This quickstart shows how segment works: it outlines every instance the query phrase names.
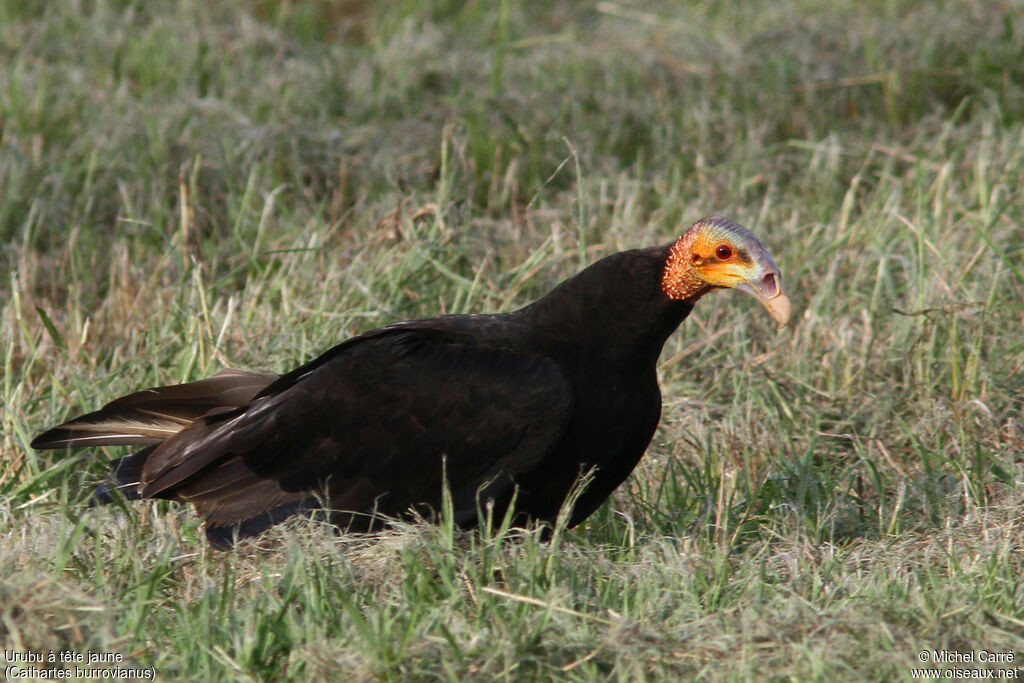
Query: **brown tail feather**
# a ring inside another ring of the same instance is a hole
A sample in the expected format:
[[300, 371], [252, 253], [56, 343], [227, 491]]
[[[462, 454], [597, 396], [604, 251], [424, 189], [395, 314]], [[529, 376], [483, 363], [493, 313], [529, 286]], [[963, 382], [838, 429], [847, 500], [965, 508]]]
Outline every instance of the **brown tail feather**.
[[245, 404], [274, 380], [277, 376], [251, 373], [233, 369], [226, 369], [209, 378], [189, 383], [152, 388], [116, 399], [96, 411], [71, 420], [51, 429], [36, 437], [31, 444], [32, 448], [43, 449], [104, 445], [141, 445], [156, 444], [178, 432], [200, 417]]

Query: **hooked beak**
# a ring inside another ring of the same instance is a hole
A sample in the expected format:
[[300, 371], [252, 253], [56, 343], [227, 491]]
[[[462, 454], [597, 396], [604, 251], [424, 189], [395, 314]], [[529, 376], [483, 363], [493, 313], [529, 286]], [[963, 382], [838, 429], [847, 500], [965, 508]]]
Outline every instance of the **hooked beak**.
[[791, 316], [792, 307], [789, 299], [782, 289], [781, 278], [777, 269], [765, 269], [754, 278], [738, 283], [734, 287], [751, 295], [763, 305], [778, 324], [780, 329], [786, 326]]

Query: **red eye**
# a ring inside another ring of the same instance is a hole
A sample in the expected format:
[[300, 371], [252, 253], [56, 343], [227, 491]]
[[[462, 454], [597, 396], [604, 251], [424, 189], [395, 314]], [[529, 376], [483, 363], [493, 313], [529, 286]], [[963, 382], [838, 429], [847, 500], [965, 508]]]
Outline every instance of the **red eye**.
[[718, 259], [723, 260], [728, 260], [732, 255], [732, 249], [728, 245], [722, 244], [717, 247], [715, 252]]

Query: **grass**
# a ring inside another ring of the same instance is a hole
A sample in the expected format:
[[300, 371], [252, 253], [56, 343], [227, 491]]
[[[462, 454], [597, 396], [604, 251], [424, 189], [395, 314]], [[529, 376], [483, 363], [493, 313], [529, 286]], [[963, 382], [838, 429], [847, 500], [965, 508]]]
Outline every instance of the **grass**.
[[[921, 650], [1024, 654], [1022, 526], [1024, 427], [1024, 15], [1018, 2], [922, 4], [889, 0], [824, 7], [802, 0], [743, 3], [279, 2], [0, 2], [0, 394], [0, 639], [5, 650], [120, 653], [130, 665], [155, 669], [160, 680], [505, 679], [910, 680]], [[441, 312], [509, 310], [608, 252], [669, 241], [694, 219], [716, 212], [750, 226], [770, 246], [796, 305], [795, 323], [781, 335], [746, 296], [708, 296], [670, 341], [662, 359], [663, 419], [646, 458], [614, 498], [582, 526], [542, 541], [537, 529], [459, 533], [448, 526], [404, 525], [378, 536], [344, 537], [302, 519], [226, 554], [209, 551], [193, 512], [157, 502], [87, 509], [104, 458], [29, 450], [39, 430], [137, 388], [204, 377], [225, 366], [281, 372], [352, 334], [400, 319]]]

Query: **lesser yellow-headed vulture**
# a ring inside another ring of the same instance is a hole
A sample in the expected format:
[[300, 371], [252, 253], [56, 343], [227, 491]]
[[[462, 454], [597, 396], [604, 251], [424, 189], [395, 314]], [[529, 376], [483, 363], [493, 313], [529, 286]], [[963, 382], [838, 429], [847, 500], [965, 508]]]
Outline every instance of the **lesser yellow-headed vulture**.
[[755, 296], [782, 327], [791, 315], [779, 271], [762, 243], [748, 229], [721, 217], [699, 220], [671, 245], [617, 253], [600, 260], [521, 310], [493, 315], [448, 315], [396, 323], [349, 339], [289, 373], [276, 376], [227, 369], [208, 379], [133, 393], [39, 435], [31, 446], [42, 449], [105, 445], [143, 445], [144, 449], [112, 462], [112, 481], [98, 489], [94, 499], [106, 503], [116, 489], [129, 498], [162, 498], [192, 503], [205, 521], [208, 539], [217, 547], [229, 547], [235, 538], [253, 535], [299, 511], [322, 510], [346, 529], [367, 530], [390, 517], [440, 510], [445, 483], [449, 488], [455, 523], [469, 528], [478, 522], [478, 512], [492, 505], [496, 520], [513, 504], [516, 519], [553, 520], [581, 472], [593, 470], [593, 478], [574, 504], [570, 521], [573, 526], [590, 515], [632, 471], [650, 443], [662, 410], [655, 366], [663, 345], [701, 296], [716, 288], [736, 288]]

